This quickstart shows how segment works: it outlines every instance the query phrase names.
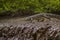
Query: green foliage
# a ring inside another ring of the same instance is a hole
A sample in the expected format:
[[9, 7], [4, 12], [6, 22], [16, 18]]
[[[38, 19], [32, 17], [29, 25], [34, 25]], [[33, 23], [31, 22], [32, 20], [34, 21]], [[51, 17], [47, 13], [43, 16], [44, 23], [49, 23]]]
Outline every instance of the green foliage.
[[14, 12], [19, 9], [22, 10], [31, 10], [35, 12], [53, 12], [60, 11], [60, 0], [0, 0], [0, 13], [4, 11], [5, 10], [6, 11], [10, 11]]

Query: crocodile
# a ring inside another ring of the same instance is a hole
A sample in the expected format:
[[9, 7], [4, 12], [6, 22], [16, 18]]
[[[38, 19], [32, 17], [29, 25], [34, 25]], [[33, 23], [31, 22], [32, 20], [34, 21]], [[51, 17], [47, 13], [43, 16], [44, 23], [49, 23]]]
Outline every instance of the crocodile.
[[[6, 20], [9, 23], [2, 23], [0, 22], [0, 40], [60, 40], [60, 21], [59, 20], [53, 19], [57, 21], [52, 21], [52, 20], [49, 20], [48, 22], [35, 22], [35, 23], [28, 22], [28, 23], [18, 23], [14, 21], [13, 23], [11, 23]], [[45, 15], [43, 14], [42, 15], [44, 15], [44, 16], [41, 16], [47, 18], [47, 19], [50, 19], [51, 17], [53, 17], [53, 18], [57, 18], [57, 17], [59, 18], [58, 16], [55, 15], [54, 13], [55, 16], [52, 16], [52, 15], [47, 15], [46, 13]], [[34, 18], [33, 20], [35, 19], [35, 17], [31, 17]], [[32, 18], [29, 16], [28, 19], [29, 19], [29, 17]], [[25, 20], [25, 18], [24, 19]], [[16, 20], [14, 19], [14, 20]], [[39, 16], [40, 17], [40, 16]], [[56, 16], [56, 17], [55, 16]], [[20, 20], [19, 20], [20, 21]]]

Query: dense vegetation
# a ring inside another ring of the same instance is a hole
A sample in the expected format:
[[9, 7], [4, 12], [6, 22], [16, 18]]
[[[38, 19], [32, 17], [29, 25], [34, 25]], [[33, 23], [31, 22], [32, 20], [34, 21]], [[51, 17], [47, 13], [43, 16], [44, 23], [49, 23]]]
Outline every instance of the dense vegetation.
[[23, 11], [26, 10], [24, 11], [30, 10], [34, 12], [59, 12], [60, 10], [60, 0], [0, 0], [0, 13], [1, 15], [3, 11], [4, 13], [3, 14], [7, 11], [15, 13], [17, 10]]

